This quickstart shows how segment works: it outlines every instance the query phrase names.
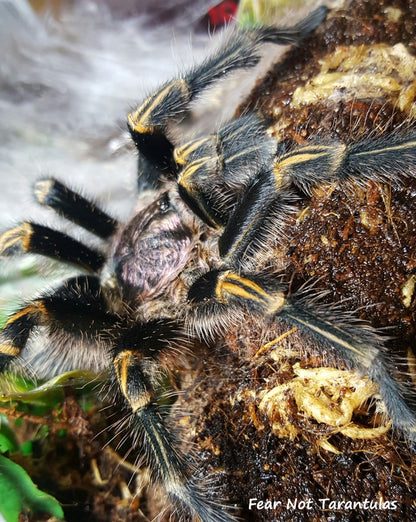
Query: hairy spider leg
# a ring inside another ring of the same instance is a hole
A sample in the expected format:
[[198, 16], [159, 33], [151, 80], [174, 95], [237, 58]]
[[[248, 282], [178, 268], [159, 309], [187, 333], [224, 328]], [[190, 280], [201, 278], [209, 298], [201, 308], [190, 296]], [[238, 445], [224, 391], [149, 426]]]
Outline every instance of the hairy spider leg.
[[401, 132], [397, 131], [378, 138], [367, 138], [361, 141], [344, 144], [338, 141], [321, 144], [311, 144], [296, 148], [284, 154], [278, 155], [273, 164], [277, 191], [292, 182], [300, 188], [305, 193], [310, 195], [313, 188], [320, 183], [341, 181], [346, 182], [350, 181], [363, 185], [369, 181], [381, 182], [398, 181], [405, 177], [416, 177], [416, 134], [414, 130], [406, 130]]
[[[273, 220], [279, 218], [279, 210], [284, 192], [273, 193], [270, 189], [273, 183], [273, 174], [265, 172], [263, 183], [260, 176], [254, 181], [247, 194], [230, 219], [219, 242], [219, 247], [224, 265], [222, 269], [212, 270], [199, 278], [191, 287], [188, 293], [191, 310], [189, 320], [193, 329], [203, 338], [211, 336], [211, 331], [224, 329], [238, 321], [243, 309], [247, 309], [253, 314], [273, 320], [282, 320], [298, 328], [351, 367], [367, 375], [377, 383], [388, 413], [396, 428], [401, 429], [412, 444], [416, 444], [416, 405], [414, 392], [394, 374], [394, 362], [387, 356], [384, 340], [369, 324], [359, 321], [350, 313], [342, 311], [339, 307], [328, 307], [302, 294], [287, 296], [284, 287], [268, 275], [255, 273], [255, 265], [250, 267], [250, 259], [256, 257], [264, 246], [263, 239], [258, 240], [258, 234], [266, 228], [273, 237], [274, 231]], [[274, 218], [272, 210], [277, 204], [277, 211]]]
[[219, 253], [226, 266], [247, 271], [255, 269], [262, 252], [278, 247], [284, 237], [288, 218], [295, 215], [296, 209], [293, 204], [295, 200], [294, 196], [288, 191], [275, 192], [273, 173], [269, 169], [260, 171], [246, 191], [243, 198], [236, 206], [228, 221], [218, 242]]
[[309, 196], [315, 187], [322, 183], [351, 182], [362, 186], [369, 181], [382, 182], [400, 182], [401, 178], [416, 176], [416, 133], [413, 129], [399, 130], [378, 138], [368, 138], [356, 142], [344, 143], [334, 140], [323, 143], [314, 142], [288, 150], [285, 146], [267, 138], [265, 123], [256, 114], [249, 114], [225, 125], [214, 134], [190, 142], [174, 150], [176, 160], [183, 168], [178, 177], [179, 190], [182, 197], [192, 210], [211, 227], [220, 228], [226, 225], [235, 208], [242, 201], [244, 193], [262, 170], [272, 164], [274, 176], [274, 191], [285, 193], [292, 183]]
[[89, 272], [96, 272], [101, 268], [105, 261], [105, 257], [97, 250], [89, 247], [65, 234], [45, 226], [29, 222], [23, 222], [22, 224], [3, 233], [0, 237], [0, 256], [8, 257], [25, 253], [32, 253], [37, 254], [70, 264]]
[[162, 352], [166, 356], [172, 351], [178, 350], [172, 346], [172, 339], [178, 339], [184, 334], [178, 326], [169, 320], [160, 319], [143, 324], [136, 324], [130, 328], [124, 329], [115, 342], [113, 363], [115, 376], [122, 395], [131, 414], [128, 421], [135, 441], [134, 447], [140, 442], [145, 459], [154, 481], [162, 483], [172, 502], [181, 510], [185, 509], [201, 520], [207, 522], [230, 522], [235, 519], [226, 511], [225, 507], [210, 500], [205, 489], [192, 480], [193, 464], [191, 459], [182, 453], [178, 436], [172, 429], [168, 428], [165, 421], [166, 407], [162, 405], [164, 384], [163, 379], [171, 368], [161, 368]]
[[181, 122], [189, 113], [191, 108], [190, 104], [201, 92], [209, 87], [215, 82], [225, 77], [232, 72], [241, 69], [248, 69], [257, 65], [261, 57], [260, 49], [263, 44], [270, 43], [282, 45], [298, 43], [309, 34], [326, 18], [327, 8], [322, 6], [312, 12], [303, 20], [292, 27], [287, 28], [265, 27], [243, 30], [236, 30], [223, 46], [199, 65], [191, 69], [181, 77], [165, 83], [144, 101], [142, 105], [128, 116], [128, 126], [134, 142], [140, 154], [144, 156], [150, 163], [156, 166], [160, 173], [172, 179], [176, 178], [178, 167], [174, 159], [174, 146], [170, 140], [168, 126], [170, 122]]
[[[350, 368], [358, 370], [362, 375], [367, 375], [378, 384], [380, 393], [395, 428], [400, 429], [412, 445], [416, 445], [416, 409], [415, 394], [410, 385], [401, 382], [394, 373], [394, 361], [388, 356], [382, 337], [369, 325], [360, 321], [351, 314], [342, 310], [338, 307], [330, 307], [319, 303], [316, 298], [309, 298], [301, 294], [287, 297], [284, 288], [263, 275], [249, 274], [224, 269], [209, 272], [196, 281], [189, 291], [188, 298], [193, 309], [195, 330], [199, 329], [199, 335], [209, 337], [211, 333], [203, 328], [216, 329], [227, 328], [227, 322], [234, 324], [242, 308], [248, 309], [252, 314], [285, 321], [291, 327], [295, 326], [305, 334], [310, 336], [322, 348], [341, 360]], [[224, 325], [215, 325], [216, 318], [224, 321]], [[212, 319], [207, 321], [208, 316]]]
[[384, 339], [369, 325], [359, 321], [347, 312], [332, 307], [320, 305], [312, 299], [309, 303], [307, 298], [295, 294], [287, 300], [280, 314], [282, 319], [311, 335], [319, 342], [323, 342], [330, 348], [335, 348], [336, 354], [353, 369], [357, 369], [362, 375], [367, 375], [378, 384], [380, 395], [384, 402], [387, 413], [393, 423], [394, 428], [401, 430], [407, 438], [412, 447], [416, 448], [416, 397], [413, 384], [409, 382], [403, 382], [395, 369], [397, 362], [387, 352]]
[[37, 181], [34, 188], [35, 195], [39, 203], [52, 209], [58, 214], [66, 219], [71, 221], [99, 237], [103, 239], [107, 239], [114, 234], [118, 227], [119, 223], [113, 218], [96, 206], [96, 204], [80, 195], [69, 188], [61, 182], [53, 178], [46, 178]]
[[192, 141], [175, 150], [176, 161], [185, 168], [178, 175], [178, 183], [181, 196], [195, 213], [210, 226], [218, 228], [225, 226], [236, 204], [241, 198], [247, 188], [264, 165], [270, 165], [275, 154], [276, 144], [273, 140], [267, 138], [265, 122], [254, 113], [250, 114], [232, 121], [223, 126], [218, 132], [207, 137]]
[[[3, 233], [0, 237], [0, 256], [8, 257], [25, 253], [34, 253], [73, 265], [88, 272], [97, 273], [102, 267], [105, 262], [105, 256], [97, 249], [87, 246], [66, 234], [42, 225], [30, 222], [23, 223]], [[65, 218], [77, 224], [101, 238], [107, 239], [114, 233], [118, 226], [118, 222], [101, 210], [94, 204], [51, 177], [50, 179], [40, 180], [35, 186], [35, 195], [40, 203], [51, 208]]]
[[[52, 292], [45, 293], [38, 298], [28, 303], [9, 318], [0, 334], [0, 371], [7, 369], [15, 358], [19, 356], [25, 347], [32, 332], [38, 326], [45, 326], [51, 335], [65, 333], [82, 340], [95, 339], [102, 330], [112, 327], [116, 320], [115, 316], [109, 312], [107, 303], [102, 293], [99, 279], [94, 276], [79, 276], [69, 279]], [[59, 339], [65, 350], [65, 337], [59, 335], [55, 338]]]

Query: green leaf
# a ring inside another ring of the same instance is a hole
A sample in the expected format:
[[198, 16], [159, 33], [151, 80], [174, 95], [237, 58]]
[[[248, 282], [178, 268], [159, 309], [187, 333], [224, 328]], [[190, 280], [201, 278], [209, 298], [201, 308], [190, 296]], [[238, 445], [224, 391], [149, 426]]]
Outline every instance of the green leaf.
[[20, 451], [23, 456], [27, 456], [31, 454], [32, 454], [33, 448], [33, 444], [31, 440], [24, 442], [20, 447]]
[[0, 453], [4, 453], [8, 451], [12, 452], [17, 450], [17, 449], [12, 440], [8, 437], [1, 433], [0, 434]]
[[19, 450], [19, 444], [15, 437], [14, 433], [10, 427], [6, 418], [4, 415], [0, 415], [0, 452], [4, 453], [7, 451], [13, 452]]
[[34, 513], [44, 512], [61, 519], [65, 518], [62, 508], [56, 499], [50, 495], [39, 490], [34, 484], [24, 469], [15, 463], [5, 457], [0, 455], [0, 513], [6, 522], [17, 522], [20, 513], [24, 510]]
[[41, 385], [28, 390], [27, 382], [18, 377], [11, 375], [0, 377], [0, 388], [3, 392], [0, 396], [0, 402], [6, 402], [12, 400], [31, 403], [35, 402], [48, 404], [62, 400], [62, 389], [64, 385], [70, 383], [75, 386], [79, 385], [85, 386], [85, 383], [91, 383], [99, 378], [95, 373], [85, 370], [74, 370], [62, 374], [52, 378]]

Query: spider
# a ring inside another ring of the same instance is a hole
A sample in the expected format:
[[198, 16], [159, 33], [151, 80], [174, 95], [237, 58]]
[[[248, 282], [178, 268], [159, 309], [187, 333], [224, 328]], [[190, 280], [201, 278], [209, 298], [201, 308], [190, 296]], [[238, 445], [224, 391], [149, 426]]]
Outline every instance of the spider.
[[262, 264], [264, 253], [279, 246], [286, 220], [296, 213], [293, 185], [308, 195], [318, 185], [336, 180], [347, 185], [388, 180], [392, 167], [403, 176], [415, 176], [416, 134], [411, 130], [351, 143], [313, 141], [303, 146], [289, 149], [267, 137], [267, 124], [257, 114], [248, 114], [226, 124], [215, 133], [176, 147], [169, 128], [189, 116], [192, 101], [212, 84], [236, 70], [253, 67], [258, 63], [260, 50], [264, 43], [285, 44], [298, 43], [319, 25], [328, 12], [322, 6], [293, 27], [238, 30], [227, 44], [188, 73], [163, 85], [128, 116], [128, 127], [139, 154], [139, 188], [153, 188], [154, 200], [136, 212], [127, 224], [119, 223], [96, 205], [54, 178], [42, 179], [35, 186], [37, 201], [106, 242], [106, 252], [85, 245], [62, 233], [29, 221], [1, 234], [0, 251], [4, 257], [27, 252], [46, 256], [74, 265], [85, 272], [64, 282], [61, 286], [24, 305], [8, 319], [0, 338], [0, 368], [3, 372], [18, 365], [27, 343], [37, 328], [43, 327], [62, 355], [85, 349], [102, 354], [100, 365], [110, 367], [114, 392], [127, 411], [129, 427], [155, 482], [161, 482], [173, 503], [194, 517], [208, 522], [234, 520], [232, 511], [209, 497], [205, 485], [194, 480], [195, 456], [183, 453], [178, 433], [169, 428], [167, 411], [162, 401], [167, 392], [166, 378], [198, 341], [210, 343], [216, 336], [243, 322], [247, 314], [272, 322], [284, 322], [316, 340], [320, 346], [377, 383], [388, 413], [397, 429], [402, 431], [412, 446], [416, 439], [416, 418], [410, 389], [402, 384], [385, 349], [384, 339], [376, 330], [337, 307], [324, 306], [306, 292], [292, 293], [282, 278]]

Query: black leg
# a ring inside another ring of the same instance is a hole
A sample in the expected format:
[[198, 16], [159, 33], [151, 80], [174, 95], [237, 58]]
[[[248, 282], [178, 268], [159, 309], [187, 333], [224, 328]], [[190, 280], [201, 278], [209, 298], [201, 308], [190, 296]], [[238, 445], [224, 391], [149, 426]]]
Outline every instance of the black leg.
[[221, 227], [226, 225], [232, 212], [246, 190], [257, 176], [263, 165], [271, 166], [277, 145], [273, 140], [267, 138], [266, 131], [266, 124], [253, 113], [225, 125], [216, 133], [208, 137], [190, 142], [175, 150], [176, 160], [183, 168], [178, 177], [178, 184], [181, 195], [191, 209], [210, 226]]
[[122, 396], [129, 411], [129, 428], [142, 449], [153, 479], [163, 484], [172, 502], [181, 509], [206, 522], [230, 522], [235, 519], [221, 506], [208, 499], [204, 488], [191, 479], [192, 461], [182, 453], [178, 437], [172, 429], [168, 429], [165, 420], [166, 408], [161, 405], [163, 394], [163, 377], [169, 369], [160, 367], [162, 351], [166, 357], [172, 350], [177, 358], [177, 347], [172, 346], [172, 339], [185, 338], [182, 329], [171, 321], [162, 319], [143, 324], [138, 324], [118, 331], [119, 335], [114, 345], [114, 373]]
[[215, 53], [201, 64], [187, 72], [182, 78], [175, 79], [163, 85], [154, 93], [135, 111], [128, 116], [128, 125], [133, 139], [140, 153], [159, 169], [162, 174], [174, 179], [177, 173], [177, 166], [173, 156], [174, 147], [168, 135], [168, 126], [170, 122], [179, 122], [185, 118], [190, 110], [190, 104], [201, 92], [209, 87], [218, 80], [223, 78], [234, 71], [254, 67], [260, 61], [260, 46], [265, 43], [284, 44], [282, 45], [297, 43], [314, 30], [325, 18], [328, 9], [322, 6], [314, 11], [306, 18], [294, 26], [286, 29], [270, 27], [236, 32], [230, 40]]
[[349, 313], [343, 312], [339, 307], [320, 305], [316, 299], [308, 299], [301, 295], [286, 296], [285, 288], [269, 277], [260, 275], [237, 273], [231, 270], [208, 272], [196, 281], [190, 289], [188, 297], [192, 310], [187, 319], [201, 338], [214, 338], [216, 332], [225, 331], [235, 324], [244, 320], [244, 310], [270, 321], [285, 321], [290, 327], [294, 326], [311, 338], [320, 349], [345, 363], [350, 368], [358, 370], [362, 375], [367, 375], [377, 383], [388, 413], [396, 428], [401, 429], [412, 444], [416, 444], [416, 401], [414, 390], [402, 383], [400, 379], [395, 373], [395, 363], [387, 356], [383, 338], [369, 325], [358, 320]]
[[365, 183], [370, 180], [390, 182], [392, 180], [396, 181], [404, 177], [416, 177], [416, 129], [403, 132], [394, 132], [377, 139], [368, 139], [347, 145], [343, 160], [334, 176], [343, 179], [352, 179], [354, 182]]
[[69, 220], [79, 225], [99, 237], [106, 239], [113, 235], [118, 226], [118, 222], [100, 209], [92, 202], [70, 189], [60, 182], [52, 178], [40, 180], [35, 184], [35, 195], [40, 203], [51, 208], [60, 215]]
[[115, 316], [108, 310], [108, 306], [101, 290], [98, 278], [91, 276], [80, 276], [68, 280], [61, 286], [51, 293], [47, 293], [23, 307], [10, 317], [0, 334], [0, 372], [8, 367], [16, 357], [20, 355], [34, 329], [39, 326], [43, 326], [52, 334], [60, 334], [56, 337], [65, 345], [66, 334], [81, 340], [95, 339], [99, 333], [112, 327], [116, 321]]
[[294, 197], [288, 192], [275, 192], [272, 172], [268, 170], [263, 170], [258, 175], [230, 216], [227, 224], [219, 241], [219, 252], [226, 266], [237, 270], [241, 268], [245, 270], [251, 269], [256, 266], [259, 256], [263, 252], [277, 247], [284, 236], [288, 217], [296, 212], [294, 205]]
[[28, 222], [24, 222], [19, 226], [4, 232], [0, 237], [0, 256], [7, 257], [24, 253], [32, 253], [44, 256], [73, 265], [89, 272], [98, 272], [106, 260], [103, 254], [96, 250], [86, 246], [80, 242], [63, 233], [44, 226]]
[[[344, 361], [349, 366], [377, 381], [388, 412], [397, 427], [402, 430], [412, 443], [416, 444], [416, 420], [415, 395], [409, 388], [403, 385], [394, 371], [395, 364], [387, 357], [384, 341], [370, 325], [360, 322], [351, 314], [344, 312], [337, 306], [330, 308], [322, 305], [316, 300], [306, 298], [302, 295], [287, 296], [286, 289], [274, 277], [256, 273], [256, 258], [265, 249], [271, 249], [268, 242], [277, 240], [280, 233], [279, 220], [284, 220], [288, 194], [276, 190], [276, 172], [262, 171], [253, 182], [231, 216], [219, 241], [219, 252], [223, 262], [222, 268], [208, 272], [195, 281], [188, 293], [190, 308], [187, 319], [194, 330], [201, 338], [214, 337], [216, 332], [225, 331], [233, 325], [244, 320], [244, 310], [270, 321], [283, 321], [297, 328], [312, 338], [319, 347]], [[304, 147], [288, 155], [282, 163], [292, 171], [302, 164], [311, 165], [325, 174], [326, 161], [331, 161], [327, 148]], [[394, 151], [386, 151], [385, 145], [380, 154], [397, 154], [396, 146], [405, 151], [412, 146], [408, 140], [393, 146]], [[364, 146], [355, 149], [351, 159], [369, 148]], [[333, 154], [339, 164], [346, 160], [341, 154]], [[376, 151], [374, 144], [380, 142], [372, 142], [371, 151]], [[360, 157], [367, 157], [367, 152]]]
[[216, 134], [190, 142], [175, 150], [176, 162], [183, 167], [178, 176], [179, 189], [182, 197], [193, 211], [210, 226], [218, 228], [227, 226], [235, 208], [239, 206], [245, 207], [249, 196], [246, 192], [252, 192], [257, 177], [264, 178], [264, 170], [272, 166], [269, 181], [270, 197], [287, 191], [293, 183], [306, 194], [311, 195], [313, 189], [322, 183], [347, 182], [363, 185], [369, 181], [384, 182], [393, 181], [400, 182], [402, 178], [416, 175], [416, 135], [414, 131], [396, 132], [377, 139], [370, 138], [354, 143], [344, 144], [335, 140], [324, 143], [312, 143], [285, 151], [285, 146], [267, 139], [265, 124], [256, 115], [249, 115], [225, 125]]
[[403, 178], [416, 175], [416, 135], [414, 131], [392, 133], [377, 139], [369, 138], [355, 143], [343, 144], [336, 141], [323, 144], [312, 144], [297, 148], [277, 156], [273, 164], [276, 190], [287, 187], [291, 183], [295, 183], [305, 194], [311, 194], [312, 189], [321, 183], [346, 182], [351, 182], [362, 185], [370, 181], [380, 182], [399, 181]]

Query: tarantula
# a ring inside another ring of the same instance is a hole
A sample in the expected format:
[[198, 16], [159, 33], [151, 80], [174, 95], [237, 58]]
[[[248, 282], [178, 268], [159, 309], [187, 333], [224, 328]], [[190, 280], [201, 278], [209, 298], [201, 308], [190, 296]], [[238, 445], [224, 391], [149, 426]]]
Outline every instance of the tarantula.
[[24, 305], [8, 319], [0, 337], [0, 371], [18, 367], [21, 355], [35, 329], [42, 326], [65, 358], [66, 353], [87, 347], [101, 351], [103, 364], [111, 368], [116, 393], [129, 413], [129, 424], [154, 480], [162, 483], [173, 503], [204, 521], [228, 521], [234, 518], [230, 510], [212, 500], [193, 477], [194, 458], [182, 453], [178, 435], [168, 427], [166, 411], [161, 399], [166, 392], [166, 380], [176, 359], [186, 355], [194, 340], [207, 340], [243, 321], [247, 313], [272, 321], [283, 321], [315, 339], [319, 345], [376, 382], [395, 427], [403, 431], [412, 446], [416, 440], [416, 418], [410, 390], [396, 377], [382, 337], [373, 328], [338, 309], [336, 314], [301, 293], [290, 294], [284, 280], [271, 271], [257, 268], [263, 252], [278, 246], [287, 217], [296, 213], [291, 186], [295, 186], [307, 195], [320, 183], [336, 181], [347, 185], [389, 180], [392, 167], [403, 176], [415, 176], [416, 134], [414, 130], [351, 143], [312, 141], [306, 145], [289, 149], [267, 137], [267, 124], [255, 114], [248, 114], [221, 127], [216, 133], [176, 147], [170, 136], [170, 125], [186, 119], [193, 101], [207, 87], [236, 70], [254, 67], [259, 61], [262, 44], [297, 44], [326, 17], [327, 9], [321, 6], [296, 25], [285, 29], [270, 27], [236, 31], [233, 38], [205, 61], [182, 76], [163, 85], [128, 116], [128, 127], [139, 154], [139, 188], [152, 187], [155, 199], [145, 208], [138, 211], [126, 225], [118, 222], [88, 200], [55, 179], [40, 180], [34, 188], [38, 201], [107, 242], [105, 254], [62, 233], [29, 221], [1, 234], [0, 251], [4, 257], [29, 251], [74, 265], [85, 272], [64, 282], [61, 286]]

